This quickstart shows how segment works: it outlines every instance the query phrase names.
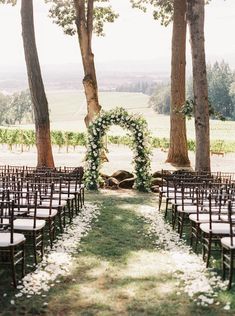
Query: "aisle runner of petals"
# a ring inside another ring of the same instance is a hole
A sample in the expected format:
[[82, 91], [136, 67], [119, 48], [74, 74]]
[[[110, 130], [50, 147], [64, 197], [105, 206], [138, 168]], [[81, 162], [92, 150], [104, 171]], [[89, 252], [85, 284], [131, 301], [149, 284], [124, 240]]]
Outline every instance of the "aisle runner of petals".
[[64, 232], [55, 242], [52, 249], [45, 255], [43, 259], [38, 265], [35, 271], [26, 275], [22, 280], [22, 284], [17, 287], [20, 291], [14, 296], [17, 298], [27, 294], [28, 298], [36, 294], [40, 295], [47, 291], [57, 283], [59, 283], [58, 277], [69, 275], [71, 272], [73, 264], [73, 255], [77, 253], [81, 238], [87, 235], [91, 228], [92, 221], [96, 219], [99, 216], [100, 212], [99, 208], [95, 205], [87, 203], [78, 216], [74, 218], [71, 225], [68, 226]]
[[[179, 292], [176, 294], [180, 295], [182, 291], [188, 294], [198, 305], [207, 306], [210, 304], [215, 304], [219, 305], [219, 302], [216, 302], [216, 298], [220, 290], [225, 290], [227, 286], [227, 282], [223, 282], [220, 276], [206, 268], [205, 263], [202, 259], [201, 253], [198, 255], [192, 252], [191, 246], [186, 245], [184, 240], [180, 239], [178, 233], [172, 229], [171, 225], [167, 223], [161, 213], [157, 212], [155, 208], [145, 205], [140, 208], [140, 213], [143, 218], [150, 226], [148, 233], [151, 236], [157, 237], [156, 244], [157, 249], [169, 258], [165, 264], [165, 268], [167, 272], [173, 274], [178, 280]], [[230, 301], [224, 307], [225, 311], [230, 309]]]

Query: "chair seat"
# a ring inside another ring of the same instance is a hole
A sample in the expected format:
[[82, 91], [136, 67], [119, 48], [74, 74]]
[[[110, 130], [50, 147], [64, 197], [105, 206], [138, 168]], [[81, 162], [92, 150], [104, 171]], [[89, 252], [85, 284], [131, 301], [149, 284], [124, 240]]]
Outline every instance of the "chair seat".
[[5, 247], [14, 246], [20, 244], [20, 243], [25, 241], [25, 236], [22, 234], [14, 233], [13, 243], [10, 242], [10, 233], [0, 233], [0, 247]]
[[[36, 213], [36, 217], [39, 218], [49, 218], [49, 217], [51, 218], [56, 216], [58, 212], [57, 211], [56, 209], [51, 209], [51, 213], [50, 215], [50, 210], [47, 208], [38, 208]], [[29, 216], [34, 216], [34, 211], [30, 211]]]
[[[14, 208], [14, 214], [15, 216], [19, 216], [20, 214], [20, 216], [24, 215], [28, 212], [28, 208], [24, 207], [19, 207], [21, 208]], [[4, 214], [9, 215], [8, 211]]]
[[[228, 222], [229, 220], [228, 215], [221, 215], [221, 220], [225, 222]], [[233, 215], [231, 216], [232, 222], [235, 222], [235, 215]]]
[[[66, 200], [61, 200], [60, 205], [58, 200], [53, 200], [52, 203], [52, 208], [56, 208], [60, 206], [63, 207], [65, 207], [67, 204]], [[49, 208], [50, 204], [50, 200], [46, 200], [48, 199], [44, 200], [43, 200], [41, 205], [44, 206], [48, 206]]]
[[14, 215], [19, 216], [19, 215], [22, 216], [26, 214], [27, 214], [28, 210], [28, 208], [26, 207], [20, 207], [20, 209], [16, 208], [14, 210]]
[[9, 224], [9, 219], [7, 218], [3, 218], [0, 222], [0, 226], [1, 224], [1, 223], [5, 225]]
[[73, 188], [70, 188], [70, 195], [73, 194], [74, 195], [80, 193], [81, 190], [78, 186], [77, 189]]
[[[70, 194], [69, 197], [67, 193], [62, 193], [61, 195], [61, 199], [65, 200], [70, 199], [74, 199], [75, 197], [75, 195], [74, 194]], [[60, 195], [58, 194], [53, 194], [53, 198], [55, 198], [59, 199]]]
[[202, 223], [204, 224], [200, 224], [200, 228], [203, 232], [208, 233], [212, 232], [212, 234], [218, 234], [225, 235], [229, 234], [230, 230], [230, 225], [226, 223], [212, 223], [212, 228], [210, 232], [210, 230], [209, 223]]
[[[175, 192], [168, 192], [168, 197], [174, 199], [175, 197]], [[181, 194], [177, 193], [177, 197], [181, 200]], [[167, 197], [167, 194], [166, 195]]]
[[[73, 191], [79, 191], [81, 187], [82, 188], [85, 186], [82, 184], [77, 184], [77, 187], [75, 184], [71, 184], [70, 187], [70, 193], [73, 189]], [[65, 188], [67, 188], [66, 186]]]
[[[210, 221], [209, 216], [209, 214], [202, 213], [201, 215], [199, 212], [199, 216], [197, 220], [197, 214], [190, 214], [189, 218], [190, 220], [195, 222], [198, 223], [208, 223]], [[218, 215], [212, 215], [212, 221], [218, 221]]]
[[184, 205], [184, 210], [182, 206], [183, 205], [179, 205], [177, 208], [177, 211], [180, 212], [189, 213], [187, 214], [195, 213], [197, 212], [197, 208], [196, 205], [192, 205], [193, 204], [189, 205]]
[[34, 219], [16, 219], [14, 222], [14, 230], [20, 230], [31, 231], [35, 230], [36, 231], [42, 229], [45, 225], [46, 224], [45, 220], [36, 220], [36, 226], [37, 227], [33, 228], [34, 223]]
[[231, 245], [231, 239], [230, 237], [223, 237], [221, 240], [221, 242], [222, 246], [226, 247], [224, 248], [235, 249], [235, 237], [232, 238], [233, 240], [233, 245]]

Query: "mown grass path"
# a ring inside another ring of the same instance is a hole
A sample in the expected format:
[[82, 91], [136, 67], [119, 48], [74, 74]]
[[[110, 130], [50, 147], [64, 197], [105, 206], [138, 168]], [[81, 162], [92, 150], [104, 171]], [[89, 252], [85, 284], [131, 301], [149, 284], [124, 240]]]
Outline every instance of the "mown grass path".
[[[199, 306], [184, 292], [179, 292], [179, 278], [163, 264], [165, 259], [155, 245], [156, 238], [149, 234], [149, 226], [139, 209], [145, 205], [152, 207], [154, 212], [157, 201], [155, 194], [138, 194], [133, 191], [104, 191], [100, 193], [88, 194], [86, 200], [98, 204], [101, 210], [100, 216], [93, 224], [93, 228], [82, 241], [78, 249], [72, 275], [64, 278], [46, 294], [34, 296], [30, 298], [21, 298], [12, 306], [8, 306], [4, 311], [0, 310], [0, 315], [57, 315], [61, 316], [84, 315], [98, 315], [102, 316], [109, 315], [154, 315], [158, 316], [173, 315], [234, 315], [234, 310], [227, 311], [214, 304], [206, 307]], [[222, 299], [226, 300], [226, 293]]]

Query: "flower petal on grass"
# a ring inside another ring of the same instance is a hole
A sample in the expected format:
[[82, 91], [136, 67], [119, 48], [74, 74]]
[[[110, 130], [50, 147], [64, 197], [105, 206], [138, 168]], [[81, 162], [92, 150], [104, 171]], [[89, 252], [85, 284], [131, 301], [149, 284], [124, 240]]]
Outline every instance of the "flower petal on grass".
[[[74, 218], [71, 224], [67, 227], [62, 235], [57, 238], [53, 245], [53, 248], [46, 254], [41, 262], [37, 266], [36, 270], [28, 274], [22, 279], [22, 283], [19, 294], [15, 297], [19, 297], [23, 294], [30, 298], [33, 295], [40, 295], [44, 292], [46, 292], [58, 282], [57, 278], [69, 275], [71, 273], [74, 260], [73, 257], [77, 252], [78, 246], [81, 240], [81, 238], [88, 234], [88, 233], [91, 228], [92, 221], [97, 218], [100, 212], [97, 206], [87, 203], [85, 207], [82, 209], [80, 214]], [[43, 293], [42, 297], [44, 297]]]

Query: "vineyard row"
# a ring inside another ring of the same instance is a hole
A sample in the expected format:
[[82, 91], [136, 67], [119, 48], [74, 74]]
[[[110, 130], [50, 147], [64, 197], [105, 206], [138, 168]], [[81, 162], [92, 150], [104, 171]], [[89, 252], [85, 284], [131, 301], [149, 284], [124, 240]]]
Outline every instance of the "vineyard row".
[[[14, 145], [20, 145], [23, 151], [25, 147], [28, 148], [35, 145], [35, 130], [10, 129], [4, 128], [0, 128], [0, 144], [4, 144], [8, 145], [11, 151]], [[58, 146], [59, 148], [66, 147], [68, 152], [68, 147], [73, 147], [75, 150], [77, 146], [86, 146], [86, 133], [75, 132], [61, 131], [51, 131], [51, 138], [52, 144]], [[218, 140], [212, 140], [211, 143], [211, 150], [214, 152], [225, 152], [223, 153], [235, 152], [235, 142], [230, 141]], [[112, 144], [125, 145], [130, 145], [131, 140], [130, 136], [114, 136], [108, 135], [108, 143]], [[169, 139], [163, 138], [152, 137], [152, 147], [157, 148], [167, 149], [169, 146]], [[195, 151], [195, 140], [188, 140], [188, 149], [191, 151]]]

